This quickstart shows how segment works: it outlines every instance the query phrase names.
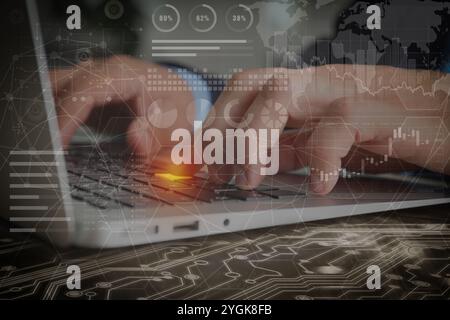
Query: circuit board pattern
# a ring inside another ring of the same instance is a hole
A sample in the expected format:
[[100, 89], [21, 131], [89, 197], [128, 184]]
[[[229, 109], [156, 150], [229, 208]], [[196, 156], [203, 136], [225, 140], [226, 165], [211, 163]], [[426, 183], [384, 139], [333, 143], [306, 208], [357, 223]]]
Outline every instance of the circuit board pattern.
[[[34, 238], [12, 238], [3, 223], [0, 235], [0, 299], [32, 298], [37, 299], [300, 299], [364, 299], [368, 298], [403, 299], [448, 299], [450, 295], [450, 207], [447, 205], [324, 221], [179, 241], [110, 250], [88, 250], [77, 248], [63, 250], [54, 248]], [[68, 290], [66, 286], [66, 268], [74, 263], [81, 268], [81, 290]], [[368, 290], [366, 284], [367, 277], [366, 270], [369, 265], [378, 265], [381, 270], [381, 290]]]

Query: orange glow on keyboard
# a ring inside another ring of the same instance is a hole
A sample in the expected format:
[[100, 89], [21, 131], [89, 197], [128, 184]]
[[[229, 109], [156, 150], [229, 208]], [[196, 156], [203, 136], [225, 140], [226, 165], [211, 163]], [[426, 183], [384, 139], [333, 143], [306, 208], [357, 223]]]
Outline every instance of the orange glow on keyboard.
[[155, 173], [156, 178], [157, 177], [171, 181], [183, 180], [190, 179], [192, 178], [189, 176], [180, 176], [169, 173]]

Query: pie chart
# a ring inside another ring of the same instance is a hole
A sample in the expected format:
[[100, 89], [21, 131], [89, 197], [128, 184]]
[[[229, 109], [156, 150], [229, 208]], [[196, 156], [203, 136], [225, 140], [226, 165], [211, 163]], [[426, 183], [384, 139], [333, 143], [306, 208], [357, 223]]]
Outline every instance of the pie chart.
[[265, 104], [267, 105], [264, 108], [261, 113], [261, 118], [265, 125], [269, 128], [273, 129], [280, 128], [287, 122], [288, 118], [288, 113], [285, 107], [281, 104], [272, 100], [267, 100]]
[[164, 110], [168, 108], [163, 108], [162, 104], [160, 100], [157, 100], [148, 107], [146, 116], [151, 125], [157, 128], [163, 129], [171, 127], [177, 119], [178, 114], [176, 109]]

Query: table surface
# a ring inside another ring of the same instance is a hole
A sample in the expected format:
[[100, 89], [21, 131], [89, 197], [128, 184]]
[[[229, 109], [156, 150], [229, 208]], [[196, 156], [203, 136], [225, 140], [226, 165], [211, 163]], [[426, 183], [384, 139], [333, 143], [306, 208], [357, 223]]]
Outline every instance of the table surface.
[[[450, 299], [450, 205], [442, 205], [329, 220], [178, 241], [138, 246], [130, 248], [96, 250], [79, 248], [59, 249], [32, 237], [12, 237], [5, 222], [0, 223], [0, 299], [32, 298], [37, 299], [317, 299], [339, 298], [344, 299], [382, 298], [391, 299]], [[77, 264], [81, 270], [81, 290], [69, 290], [66, 285], [67, 277], [67, 266]], [[367, 289], [367, 266], [376, 265], [381, 269], [381, 288], [377, 290]]]

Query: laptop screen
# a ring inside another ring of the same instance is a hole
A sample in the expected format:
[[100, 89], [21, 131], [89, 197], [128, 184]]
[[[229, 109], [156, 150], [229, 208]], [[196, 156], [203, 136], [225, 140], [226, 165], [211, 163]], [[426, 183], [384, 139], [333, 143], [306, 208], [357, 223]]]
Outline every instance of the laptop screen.
[[37, 233], [43, 235], [55, 235], [58, 240], [63, 240], [68, 234], [69, 218], [67, 218], [64, 197], [67, 186], [64, 180], [65, 171], [64, 152], [60, 147], [57, 125], [50, 84], [48, 78], [46, 63], [36, 10], [32, 1], [9, 1], [3, 4], [6, 19], [1, 20], [0, 36], [2, 45], [0, 52], [0, 79], [1, 105], [0, 113], [1, 187], [1, 193], [4, 198], [1, 202], [1, 216], [10, 222], [10, 232], [25, 233]]

